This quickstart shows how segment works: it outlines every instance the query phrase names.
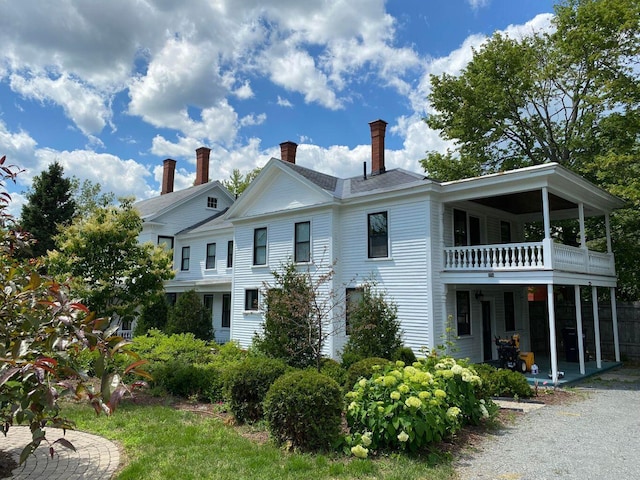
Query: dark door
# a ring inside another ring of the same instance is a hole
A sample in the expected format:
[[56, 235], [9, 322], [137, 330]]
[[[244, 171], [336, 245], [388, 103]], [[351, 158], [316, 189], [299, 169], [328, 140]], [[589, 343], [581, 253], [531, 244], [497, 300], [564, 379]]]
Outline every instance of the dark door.
[[491, 303], [488, 301], [481, 301], [482, 313], [482, 333], [483, 355], [483, 360], [488, 361], [493, 359], [492, 348], [493, 341], [492, 337], [491, 322]]

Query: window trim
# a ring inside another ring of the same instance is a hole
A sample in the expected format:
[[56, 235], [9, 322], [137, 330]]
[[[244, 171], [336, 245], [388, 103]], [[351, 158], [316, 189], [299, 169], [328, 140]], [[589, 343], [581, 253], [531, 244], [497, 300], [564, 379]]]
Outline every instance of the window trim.
[[[207, 243], [206, 246], [205, 269], [212, 270], [216, 268], [216, 252], [217, 248], [215, 242]], [[213, 245], [213, 255], [210, 254], [210, 249]]]
[[[471, 309], [470, 292], [469, 290], [456, 290], [455, 308], [456, 314], [456, 333], [458, 337], [468, 337], [472, 335]], [[464, 309], [461, 309], [460, 299], [465, 302]], [[466, 298], [461, 298], [461, 294], [465, 295]], [[467, 328], [461, 329], [461, 325], [465, 326]]]
[[[172, 236], [158, 235], [157, 238], [157, 245], [169, 245], [169, 250], [173, 250], [174, 246], [174, 237]], [[165, 239], [171, 240], [169, 241], [171, 242], [164, 242], [160, 240]]]
[[[244, 309], [245, 312], [255, 312], [259, 311], [259, 288], [245, 288]], [[255, 291], [255, 297], [252, 295], [250, 297], [250, 293], [253, 294]], [[248, 303], [251, 302], [251, 304]]]
[[207, 208], [210, 209], [217, 209], [218, 207], [218, 198], [216, 197], [207, 197]]
[[[453, 242], [454, 246], [465, 246], [482, 245], [482, 235], [483, 231], [482, 224], [482, 219], [480, 216], [471, 214], [467, 211], [459, 208], [454, 208], [453, 211], [452, 226]], [[458, 229], [462, 226], [462, 230]]]
[[208, 314], [208, 318], [211, 323], [213, 324], [214, 316], [214, 304], [215, 306], [214, 298], [214, 294], [204, 294], [202, 298], [202, 302], [205, 310]]
[[190, 265], [190, 246], [183, 246], [181, 252], [181, 271], [189, 271]]
[[[231, 293], [222, 293], [221, 312], [221, 328], [230, 328], [231, 322]], [[228, 305], [228, 310], [224, 308]]]
[[[389, 224], [388, 211], [378, 211], [380, 212], [367, 213], [367, 247], [368, 259], [386, 259], [390, 257], [389, 234]], [[371, 218], [378, 215], [383, 215], [385, 220], [385, 231], [384, 235], [372, 235], [371, 226]], [[385, 246], [386, 244], [384, 255], [373, 254], [372, 250], [374, 249], [373, 240], [378, 237], [383, 237], [384, 236], [386, 241]]]
[[227, 268], [232, 268], [233, 266], [233, 257], [234, 241], [230, 239], [227, 243]]
[[[294, 263], [311, 263], [311, 221], [304, 221], [302, 222], [296, 222], [294, 225]], [[307, 225], [307, 240], [300, 240], [299, 237], [298, 227], [303, 225]], [[298, 247], [303, 245], [307, 245], [307, 254], [306, 258], [302, 259], [298, 258]]]
[[[268, 250], [267, 252], [268, 238], [268, 232], [267, 227], [254, 228], [253, 245], [253, 266], [263, 266], [267, 265], [267, 258]], [[265, 236], [264, 245], [257, 245], [258, 233], [264, 231]], [[260, 263], [257, 262], [258, 258], [258, 251], [264, 251], [264, 262]]]

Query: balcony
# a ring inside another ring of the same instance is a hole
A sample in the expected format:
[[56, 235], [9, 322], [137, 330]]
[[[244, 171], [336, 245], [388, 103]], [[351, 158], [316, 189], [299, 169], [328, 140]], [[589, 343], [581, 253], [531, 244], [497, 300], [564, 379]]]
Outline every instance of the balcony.
[[524, 271], [543, 270], [559, 270], [574, 273], [608, 276], [615, 276], [614, 254], [591, 251], [586, 249], [555, 243], [547, 239], [541, 242], [514, 243], [504, 244], [446, 247], [444, 251], [444, 270], [450, 272]]

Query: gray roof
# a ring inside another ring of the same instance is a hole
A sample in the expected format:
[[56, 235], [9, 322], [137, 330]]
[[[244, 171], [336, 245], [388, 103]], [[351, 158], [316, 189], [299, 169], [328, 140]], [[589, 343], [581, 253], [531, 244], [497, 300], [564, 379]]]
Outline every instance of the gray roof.
[[147, 217], [153, 216], [178, 203], [215, 186], [223, 188], [218, 181], [214, 181], [176, 191], [148, 199], [139, 201], [134, 204], [134, 208], [138, 211], [140, 215], [143, 219]]
[[362, 176], [358, 176], [346, 179], [342, 179], [326, 174], [321, 173], [311, 169], [287, 162], [281, 161], [281, 163], [294, 171], [319, 187], [339, 198], [345, 198], [362, 194], [371, 193], [378, 191], [389, 191], [415, 184], [423, 183], [431, 181], [424, 175], [400, 169], [395, 169], [389, 170], [382, 174]]
[[330, 175], [324, 174], [298, 165], [283, 161], [280, 161], [285, 165], [321, 188], [331, 193], [335, 193], [339, 179]]
[[223, 217], [226, 212], [229, 208], [225, 208], [225, 209], [203, 220], [180, 231], [176, 233], [176, 235], [189, 232], [196, 232], [200, 227], [204, 227], [206, 229], [215, 225], [222, 226], [226, 225], [231, 226], [231, 222], [226, 222]]

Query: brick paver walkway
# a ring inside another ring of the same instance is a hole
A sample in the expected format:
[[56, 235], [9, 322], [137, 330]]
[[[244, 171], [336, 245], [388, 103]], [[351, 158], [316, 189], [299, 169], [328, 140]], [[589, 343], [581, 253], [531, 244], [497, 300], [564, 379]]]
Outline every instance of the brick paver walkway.
[[[29, 479], [66, 480], [76, 479], [91, 480], [103, 480], [112, 478], [120, 463], [120, 455], [117, 445], [102, 437], [82, 432], [67, 430], [64, 437], [74, 445], [76, 452], [65, 448], [58, 444], [54, 446], [55, 450], [54, 458], [49, 457], [49, 444], [42, 443], [23, 465], [13, 470], [13, 480]], [[31, 434], [29, 428], [25, 426], [12, 426], [6, 437], [0, 436], [0, 449], [12, 453], [17, 462], [22, 449], [31, 441]], [[63, 436], [62, 431], [57, 429], [47, 428], [47, 439], [53, 441]]]

